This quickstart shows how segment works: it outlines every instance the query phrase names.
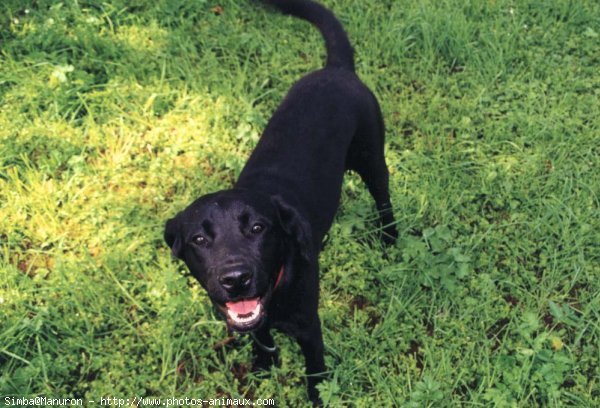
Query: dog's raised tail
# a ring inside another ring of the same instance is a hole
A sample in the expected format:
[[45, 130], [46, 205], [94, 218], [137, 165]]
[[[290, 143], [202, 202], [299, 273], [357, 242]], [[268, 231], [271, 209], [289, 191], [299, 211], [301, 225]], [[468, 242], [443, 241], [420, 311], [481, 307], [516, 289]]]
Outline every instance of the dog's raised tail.
[[344, 68], [354, 71], [354, 53], [348, 37], [342, 25], [332, 12], [320, 4], [310, 0], [262, 0], [266, 3], [273, 6], [283, 13], [291, 15], [305, 20], [311, 23], [317, 27], [324, 38], [327, 51], [327, 56], [326, 67]]

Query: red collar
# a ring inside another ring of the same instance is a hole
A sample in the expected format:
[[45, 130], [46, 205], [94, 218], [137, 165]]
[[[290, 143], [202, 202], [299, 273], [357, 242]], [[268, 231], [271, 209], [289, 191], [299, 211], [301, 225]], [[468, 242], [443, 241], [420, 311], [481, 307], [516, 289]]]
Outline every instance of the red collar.
[[276, 290], [282, 279], [284, 274], [284, 266], [282, 265], [280, 269], [274, 285], [273, 290], [274, 291]]

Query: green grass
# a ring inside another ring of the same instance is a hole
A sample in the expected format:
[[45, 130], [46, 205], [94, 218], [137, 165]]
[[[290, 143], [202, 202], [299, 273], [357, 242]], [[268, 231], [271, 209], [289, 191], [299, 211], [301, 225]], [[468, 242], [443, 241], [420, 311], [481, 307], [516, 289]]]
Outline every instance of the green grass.
[[[374, 2], [327, 0], [346, 26], [356, 48], [358, 73], [379, 97], [387, 124], [387, 153], [393, 201], [402, 238], [385, 259], [373, 238], [374, 205], [356, 175], [346, 176], [340, 210], [321, 258], [322, 276], [321, 312], [330, 378], [320, 387], [324, 401], [331, 406], [567, 406], [600, 406], [600, 269], [599, 265], [600, 5], [597, 1], [427, 1], [385, 0]], [[243, 335], [223, 347], [227, 332], [203, 293], [172, 258], [162, 239], [163, 222], [198, 196], [232, 184], [271, 113], [294, 80], [322, 64], [324, 49], [316, 29], [244, 1], [224, 0], [89, 1], [3, 0], [0, 5], [0, 395], [97, 398], [144, 396], [274, 398], [281, 407], [305, 405], [302, 360], [295, 342], [278, 334], [283, 364], [262, 381], [247, 373], [251, 341]]]

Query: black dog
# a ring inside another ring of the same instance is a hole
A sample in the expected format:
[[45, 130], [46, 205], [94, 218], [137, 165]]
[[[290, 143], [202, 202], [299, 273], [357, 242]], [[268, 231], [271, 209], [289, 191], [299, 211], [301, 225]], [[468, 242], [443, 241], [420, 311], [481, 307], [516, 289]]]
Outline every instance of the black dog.
[[381, 113], [376, 98], [354, 73], [353, 50], [341, 24], [329, 10], [314, 2], [306, 0], [273, 0], [268, 2], [283, 12], [309, 21], [321, 31], [327, 47], [327, 62], [325, 68], [307, 75], [295, 84], [273, 116], [233, 188], [201, 197], [166, 224], [165, 238], [174, 255], [184, 261], [193, 275], [207, 291], [214, 304], [222, 311], [230, 328], [240, 332], [254, 332], [255, 368], [266, 368], [277, 359], [270, 329], [276, 328], [296, 338], [305, 357], [309, 397], [314, 403], [319, 401], [316, 385], [324, 373], [323, 343], [318, 312], [318, 256], [323, 238], [330, 227], [339, 203], [344, 170], [355, 170], [366, 183], [379, 211], [383, 241], [391, 245], [397, 236], [388, 192], [388, 172], [384, 157], [384, 127]]

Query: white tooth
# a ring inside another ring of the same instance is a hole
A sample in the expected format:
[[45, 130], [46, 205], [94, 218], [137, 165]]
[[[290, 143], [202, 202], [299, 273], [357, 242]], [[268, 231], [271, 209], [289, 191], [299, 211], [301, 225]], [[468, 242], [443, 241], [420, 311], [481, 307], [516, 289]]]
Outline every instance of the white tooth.
[[245, 317], [241, 317], [237, 315], [237, 314], [230, 310], [228, 310], [228, 315], [234, 322], [239, 323], [246, 323], [256, 319], [260, 311], [261, 306], [260, 302], [250, 314], [249, 316]]

